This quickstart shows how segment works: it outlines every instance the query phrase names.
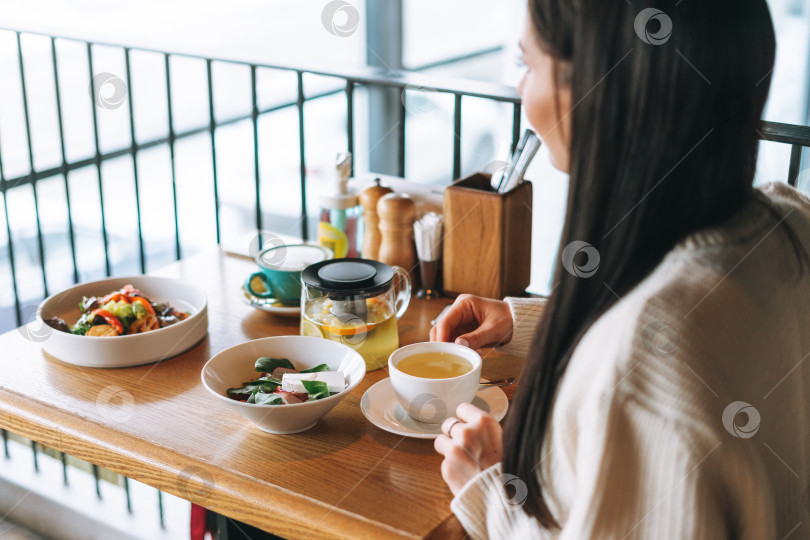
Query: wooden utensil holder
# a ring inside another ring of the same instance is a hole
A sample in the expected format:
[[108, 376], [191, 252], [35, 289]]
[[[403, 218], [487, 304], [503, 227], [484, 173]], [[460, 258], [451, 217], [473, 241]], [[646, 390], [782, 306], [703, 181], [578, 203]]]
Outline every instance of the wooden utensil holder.
[[506, 193], [496, 193], [490, 185], [491, 174], [476, 173], [468, 177], [458, 180], [445, 190], [443, 207], [445, 232], [443, 242], [443, 292], [452, 295], [467, 293], [496, 299], [524, 294], [530, 282], [532, 215], [532, 184], [525, 181]]

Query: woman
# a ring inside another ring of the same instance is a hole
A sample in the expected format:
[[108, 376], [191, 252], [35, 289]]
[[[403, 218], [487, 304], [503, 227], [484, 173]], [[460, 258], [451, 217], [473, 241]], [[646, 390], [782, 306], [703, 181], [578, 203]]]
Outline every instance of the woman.
[[492, 343], [528, 356], [503, 430], [493, 418], [467, 403], [445, 422], [434, 447], [444, 456], [441, 473], [455, 496], [451, 507], [471, 537], [608, 538], [810, 538], [810, 423], [810, 293], [810, 200], [784, 184], [753, 189], [758, 126], [768, 92], [776, 44], [766, 0], [659, 1], [652, 11], [646, 2], [630, 0], [529, 0], [527, 23], [520, 41], [526, 72], [518, 87], [529, 122], [546, 143], [554, 165], [570, 174], [568, 208], [549, 301], [518, 299], [500, 301], [462, 296], [430, 333], [433, 340], [454, 341], [477, 349]]

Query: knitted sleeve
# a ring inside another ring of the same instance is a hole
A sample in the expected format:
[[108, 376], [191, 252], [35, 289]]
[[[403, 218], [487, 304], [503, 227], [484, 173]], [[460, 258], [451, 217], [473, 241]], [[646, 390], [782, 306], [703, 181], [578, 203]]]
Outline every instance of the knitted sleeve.
[[538, 324], [544, 312], [548, 298], [529, 298], [507, 297], [503, 299], [509, 305], [513, 321], [513, 329], [511, 341], [496, 347], [498, 351], [525, 357], [528, 353], [531, 344]]

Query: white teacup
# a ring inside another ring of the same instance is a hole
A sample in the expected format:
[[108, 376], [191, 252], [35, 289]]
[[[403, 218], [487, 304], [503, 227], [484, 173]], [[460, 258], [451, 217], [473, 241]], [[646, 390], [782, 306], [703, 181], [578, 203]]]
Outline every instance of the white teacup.
[[[462, 403], [472, 401], [479, 389], [482, 361], [480, 355], [471, 349], [454, 343], [438, 342], [425, 342], [405, 346], [395, 351], [390, 355], [388, 364], [391, 383], [399, 403], [414, 420], [430, 424], [440, 424], [449, 416], [453, 416], [458, 406]], [[397, 368], [400, 361], [412, 355], [427, 352], [442, 352], [458, 356], [470, 362], [472, 369], [463, 375], [450, 378], [434, 379], [414, 376], [404, 373]]]

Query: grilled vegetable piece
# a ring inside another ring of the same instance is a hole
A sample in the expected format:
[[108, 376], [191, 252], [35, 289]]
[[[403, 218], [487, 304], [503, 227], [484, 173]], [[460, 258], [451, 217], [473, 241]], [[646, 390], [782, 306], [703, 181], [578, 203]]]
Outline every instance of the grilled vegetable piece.
[[58, 317], [52, 317], [44, 320], [47, 325], [56, 330], [64, 332], [71, 332], [68, 326], [64, 320]]
[[93, 296], [94, 297], [83, 297], [82, 301], [79, 304], [79, 308], [83, 313], [87, 312], [91, 312], [92, 310], [100, 308], [102, 304], [97, 297]]
[[281, 380], [285, 373], [299, 373], [297, 370], [289, 368], [283, 367], [277, 367], [272, 371], [271, 376], [274, 378]]
[[[162, 312], [159, 310], [155, 312], [159, 315], [159, 319], [161, 327], [169, 326], [176, 323], [186, 319], [191, 315], [184, 312], [180, 312], [170, 308]], [[161, 315], [160, 313], [166, 313], [165, 315]]]
[[89, 336], [105, 337], [116, 336], [120, 335], [120, 333], [114, 326], [106, 324], [101, 325], [97, 325], [93, 326], [87, 331], [86, 335]]
[[102, 317], [107, 324], [115, 328], [119, 335], [124, 332], [123, 325], [118, 317], [117, 317], [110, 312], [104, 309], [96, 309], [91, 312], [97, 317]]
[[272, 395], [280, 396], [285, 404], [302, 403], [307, 401], [308, 395], [304, 393], [294, 393], [278, 390]]
[[126, 333], [129, 334], [134, 334], [146, 332], [160, 328], [159, 322], [156, 316], [152, 314], [147, 314], [140, 318], [136, 318], [129, 326]]
[[163, 317], [171, 315], [173, 308], [167, 303], [157, 303], [152, 305], [156, 313], [159, 317]]

